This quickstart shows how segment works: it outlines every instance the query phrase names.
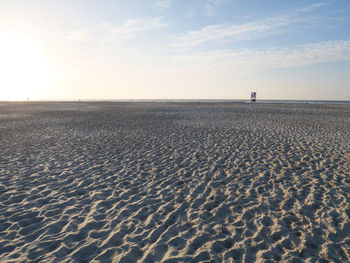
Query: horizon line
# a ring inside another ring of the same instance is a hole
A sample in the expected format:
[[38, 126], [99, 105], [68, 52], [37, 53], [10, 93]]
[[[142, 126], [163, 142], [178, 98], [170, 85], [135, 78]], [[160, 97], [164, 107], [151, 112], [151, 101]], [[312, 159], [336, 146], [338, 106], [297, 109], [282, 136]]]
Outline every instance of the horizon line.
[[[250, 99], [245, 99], [74, 99], [76, 100], [70, 99], [56, 99], [34, 100], [0, 100], [0, 103], [21, 103], [42, 102], [77, 102], [75, 103], [84, 102], [244, 102], [242, 103], [250, 102]], [[264, 103], [274, 102], [291, 103], [295, 102], [296, 103], [326, 103], [346, 104], [350, 104], [350, 100], [328, 99], [257, 99], [255, 103], [263, 102]]]

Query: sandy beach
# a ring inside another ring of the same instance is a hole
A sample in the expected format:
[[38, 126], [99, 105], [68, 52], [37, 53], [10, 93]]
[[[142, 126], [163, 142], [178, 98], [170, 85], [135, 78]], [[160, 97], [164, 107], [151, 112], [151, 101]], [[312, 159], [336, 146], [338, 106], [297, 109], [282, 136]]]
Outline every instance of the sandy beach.
[[350, 105], [308, 104], [258, 104], [223, 102], [42, 102], [0, 103], [0, 262], [277, 262], [350, 262]]

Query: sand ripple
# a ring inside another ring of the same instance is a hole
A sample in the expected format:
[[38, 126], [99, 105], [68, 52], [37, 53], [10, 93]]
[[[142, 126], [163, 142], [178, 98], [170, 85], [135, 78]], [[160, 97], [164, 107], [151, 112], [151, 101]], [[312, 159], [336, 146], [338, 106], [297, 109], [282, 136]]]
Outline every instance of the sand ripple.
[[253, 262], [257, 261], [268, 262], [282, 261], [299, 262], [350, 262], [350, 146], [350, 105], [321, 105], [210, 103], [92, 103], [0, 103], [0, 262]]

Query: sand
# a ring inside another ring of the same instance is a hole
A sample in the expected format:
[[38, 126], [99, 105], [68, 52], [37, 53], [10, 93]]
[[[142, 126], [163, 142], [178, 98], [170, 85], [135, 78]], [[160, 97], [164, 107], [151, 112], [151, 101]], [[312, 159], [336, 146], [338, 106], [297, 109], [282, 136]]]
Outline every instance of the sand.
[[350, 262], [350, 105], [272, 104], [219, 103], [127, 102], [2, 103], [0, 110], [0, 262], [277, 262]]

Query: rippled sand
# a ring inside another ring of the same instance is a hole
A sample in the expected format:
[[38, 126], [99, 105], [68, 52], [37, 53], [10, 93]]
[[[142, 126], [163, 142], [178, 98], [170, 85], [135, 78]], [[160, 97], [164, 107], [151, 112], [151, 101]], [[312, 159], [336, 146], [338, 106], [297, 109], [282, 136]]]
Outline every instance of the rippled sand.
[[0, 262], [252, 262], [256, 261], [269, 262], [281, 261], [300, 262], [350, 262], [350, 105], [266, 104], [218, 103], [96, 103], [0, 103]]

